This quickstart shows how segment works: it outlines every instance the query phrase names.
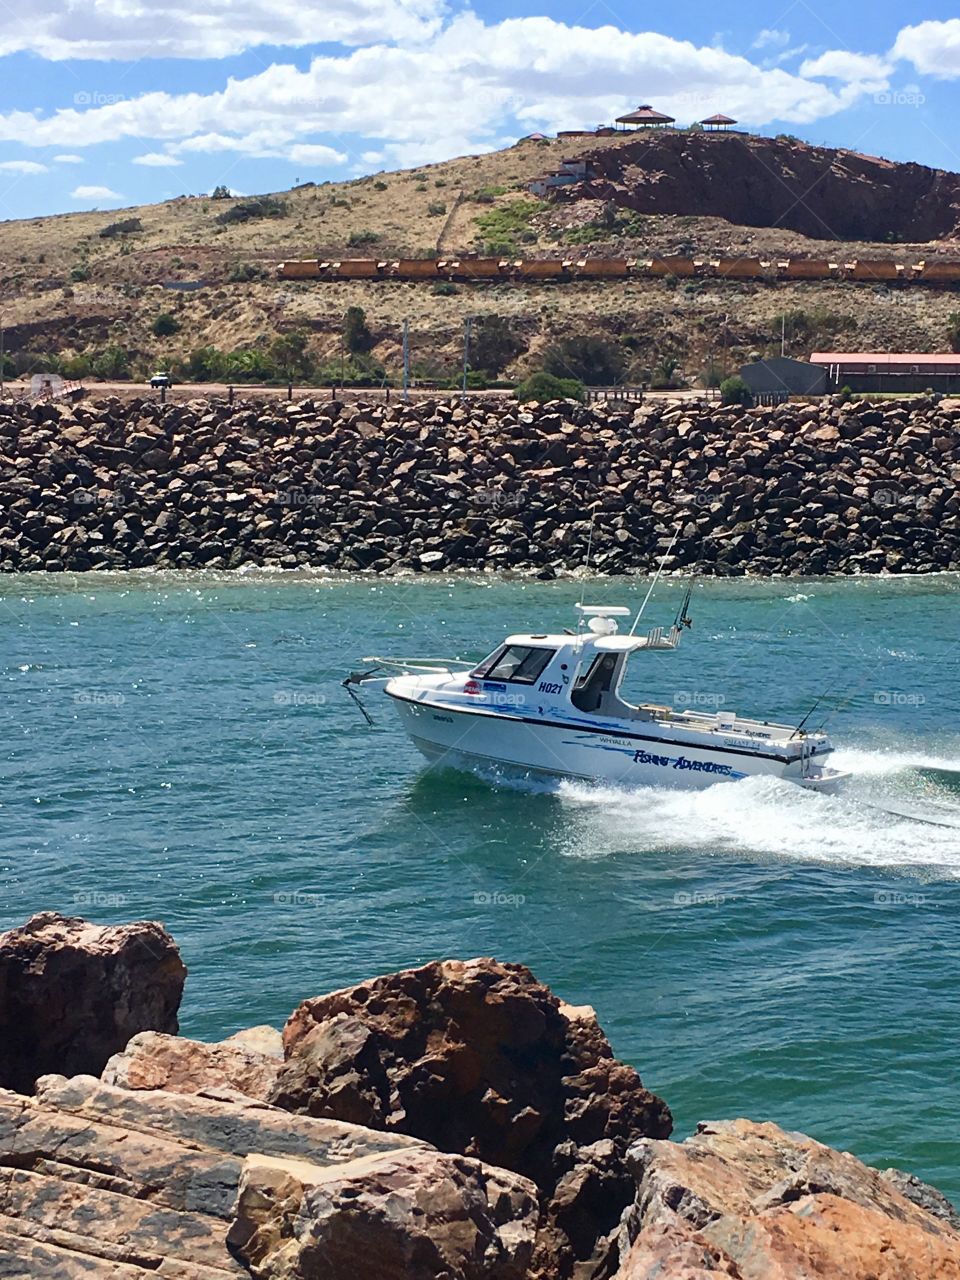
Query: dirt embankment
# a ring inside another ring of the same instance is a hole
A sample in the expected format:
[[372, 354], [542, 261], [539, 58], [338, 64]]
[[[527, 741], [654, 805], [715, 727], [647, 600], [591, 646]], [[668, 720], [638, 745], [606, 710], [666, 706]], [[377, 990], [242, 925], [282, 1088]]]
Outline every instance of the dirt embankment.
[[598, 197], [641, 213], [723, 218], [735, 225], [789, 229], [816, 239], [891, 242], [918, 242], [956, 237], [960, 220], [960, 175], [911, 163], [901, 164], [851, 151], [819, 148], [791, 139], [775, 139], [738, 134], [685, 133], [673, 130], [638, 134], [634, 143], [617, 147], [599, 146], [586, 157], [595, 177], [580, 185], [558, 189], [558, 202]]

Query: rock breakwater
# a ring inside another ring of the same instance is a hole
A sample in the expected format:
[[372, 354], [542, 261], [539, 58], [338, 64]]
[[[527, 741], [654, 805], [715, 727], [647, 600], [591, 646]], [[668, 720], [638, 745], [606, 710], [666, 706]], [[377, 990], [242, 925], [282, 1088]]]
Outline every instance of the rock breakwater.
[[7, 572], [140, 568], [322, 567], [350, 571], [525, 570], [546, 576], [584, 564], [594, 513], [593, 564], [602, 573], [647, 572], [681, 531], [668, 567], [721, 575], [939, 571], [960, 568], [960, 399], [797, 404], [749, 409], [658, 400], [629, 408], [556, 402], [539, 407], [494, 403], [347, 404], [311, 400], [271, 406], [200, 401], [162, 406], [154, 401], [0, 405], [0, 570]]

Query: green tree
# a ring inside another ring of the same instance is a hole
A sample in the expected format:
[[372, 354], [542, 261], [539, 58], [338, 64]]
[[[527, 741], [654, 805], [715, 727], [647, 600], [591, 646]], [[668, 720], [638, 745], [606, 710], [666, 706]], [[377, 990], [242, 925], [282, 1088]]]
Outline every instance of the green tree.
[[306, 379], [312, 376], [315, 368], [315, 361], [308, 347], [309, 335], [302, 331], [292, 331], [280, 335], [272, 342], [269, 351], [269, 357], [277, 372], [285, 381], [290, 382], [298, 378]]
[[626, 357], [620, 346], [601, 338], [590, 335], [582, 335], [564, 339], [550, 346], [544, 354], [544, 370], [555, 377], [562, 379], [572, 378], [586, 385], [599, 386], [611, 386], [622, 382], [626, 369]]
[[212, 192], [211, 198], [219, 200], [232, 198], [230, 188], [224, 184], [220, 184], [215, 187]]
[[680, 366], [679, 360], [671, 356], [664, 356], [657, 362], [652, 371], [651, 386], [655, 388], [667, 389], [675, 387]]
[[177, 319], [171, 313], [160, 313], [155, 318], [151, 326], [153, 334], [158, 337], [164, 337], [171, 336], [179, 331], [180, 325]]
[[960, 352], [960, 312], [954, 310], [947, 318], [947, 336], [952, 352]]
[[365, 311], [357, 306], [350, 306], [344, 316], [343, 329], [344, 343], [348, 351], [354, 354], [364, 354], [370, 351], [373, 345], [373, 338], [366, 321]]
[[92, 363], [92, 371], [94, 375], [107, 381], [128, 379], [130, 375], [130, 359], [129, 354], [125, 348], [116, 343], [106, 347], [96, 354]]

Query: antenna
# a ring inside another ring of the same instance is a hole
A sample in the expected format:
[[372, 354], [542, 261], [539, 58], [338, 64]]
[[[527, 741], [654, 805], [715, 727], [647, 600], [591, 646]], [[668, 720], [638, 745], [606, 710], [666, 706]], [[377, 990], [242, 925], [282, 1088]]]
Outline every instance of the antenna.
[[661, 576], [666, 563], [672, 553], [682, 526], [682, 521], [677, 526], [669, 546], [661, 561], [653, 580], [628, 634], [633, 636]]
[[[591, 510], [591, 514], [585, 565], [585, 577], [589, 574], [593, 538], [596, 515], [596, 503], [594, 503]], [[584, 620], [584, 616], [581, 612], [578, 622], [577, 634], [579, 635], [583, 625]]]

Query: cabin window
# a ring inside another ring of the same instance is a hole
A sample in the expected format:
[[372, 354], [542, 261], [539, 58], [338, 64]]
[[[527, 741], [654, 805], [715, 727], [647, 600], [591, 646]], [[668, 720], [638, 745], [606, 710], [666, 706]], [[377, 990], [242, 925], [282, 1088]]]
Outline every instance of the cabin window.
[[556, 653], [555, 649], [539, 648], [515, 645], [510, 645], [502, 647], [477, 667], [472, 674], [475, 678], [531, 684], [537, 681]]
[[609, 653], [595, 656], [587, 673], [576, 680], [571, 697], [574, 707], [583, 712], [594, 712], [598, 710], [605, 697], [610, 691], [617, 667], [617, 658]]

